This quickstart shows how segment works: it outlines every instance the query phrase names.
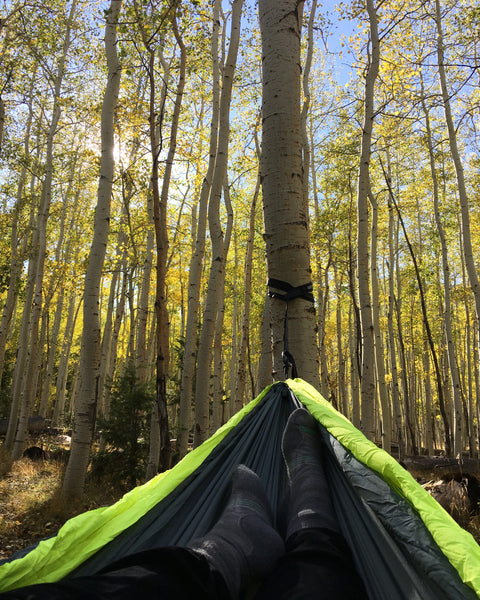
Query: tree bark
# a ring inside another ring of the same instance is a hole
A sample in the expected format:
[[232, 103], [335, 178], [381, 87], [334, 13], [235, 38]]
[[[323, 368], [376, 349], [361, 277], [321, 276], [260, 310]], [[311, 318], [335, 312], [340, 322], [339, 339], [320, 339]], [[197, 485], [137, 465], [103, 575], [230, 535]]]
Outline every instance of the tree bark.
[[273, 382], [273, 359], [272, 348], [273, 344], [270, 312], [272, 299], [265, 293], [264, 307], [263, 305], [261, 328], [261, 350], [258, 367], [258, 388], [262, 390]]
[[[303, 0], [259, 0], [259, 9], [263, 62], [263, 96], [262, 105], [263, 127], [261, 166], [266, 252], [269, 278], [283, 281], [295, 287], [311, 283], [309, 235], [309, 218], [304, 202], [300, 97], [300, 79], [301, 75], [300, 48], [303, 11]], [[300, 298], [289, 302], [288, 313], [289, 351], [294, 358], [300, 376], [319, 388], [319, 370], [316, 341], [316, 322], [314, 305]], [[285, 303], [274, 298], [271, 304], [274, 373], [275, 379], [284, 379], [283, 364]]]
[[451, 310], [450, 271], [447, 243], [439, 207], [439, 197], [438, 180], [436, 170], [433, 144], [429, 113], [422, 90], [422, 106], [425, 118], [426, 136], [432, 182], [434, 211], [435, 219], [441, 247], [443, 278], [444, 312], [444, 325], [448, 354], [448, 361], [453, 394], [454, 415], [453, 426], [453, 456], [459, 456], [462, 451], [462, 425], [463, 417], [462, 412], [461, 385], [457, 363], [457, 359], [453, 335]]
[[[13, 210], [10, 244], [10, 263], [9, 282], [7, 294], [3, 308], [0, 324], [0, 382], [2, 382], [5, 359], [5, 354], [8, 336], [10, 331], [12, 317], [17, 302], [18, 290], [18, 286], [21, 276], [21, 271], [23, 260], [27, 247], [27, 240], [26, 238], [20, 243], [18, 235], [19, 218], [24, 201], [23, 199], [24, 189], [26, 185], [28, 171], [26, 162], [24, 162], [21, 169], [18, 179], [15, 206]], [[33, 116], [33, 109], [35, 77], [33, 76], [28, 94], [28, 116], [25, 125], [25, 134], [23, 144], [25, 157], [30, 155], [30, 140]], [[10, 423], [16, 422], [17, 415], [16, 412], [10, 420]]]
[[250, 316], [251, 294], [252, 267], [255, 226], [256, 209], [260, 188], [260, 178], [258, 177], [252, 200], [250, 210], [248, 235], [244, 268], [245, 275], [243, 284], [244, 296], [244, 305], [242, 319], [240, 345], [238, 354], [237, 369], [236, 386], [231, 388], [231, 394], [234, 413], [239, 411], [243, 407], [246, 380], [247, 374], [246, 366], [247, 352], [250, 336]]
[[173, 6], [172, 27], [180, 53], [179, 74], [177, 85], [170, 131], [169, 146], [165, 163], [161, 193], [158, 197], [158, 145], [156, 139], [156, 126], [155, 111], [150, 113], [150, 126], [152, 145], [153, 167], [152, 176], [153, 207], [156, 247], [156, 289], [155, 304], [156, 326], [156, 396], [153, 411], [157, 413], [160, 437], [160, 455], [157, 456], [155, 446], [151, 447], [149, 457], [146, 476], [148, 480], [160, 470], [165, 470], [170, 467], [171, 457], [170, 435], [167, 406], [167, 387], [169, 360], [169, 319], [167, 307], [167, 287], [166, 283], [168, 252], [167, 206], [174, 159], [177, 146], [178, 127], [185, 83], [186, 65], [186, 49], [177, 26], [177, 3]]
[[[478, 326], [480, 332], [480, 283], [474, 257], [471, 239], [470, 216], [470, 204], [467, 192], [462, 161], [458, 147], [457, 138], [457, 133], [452, 114], [450, 102], [450, 96], [446, 80], [442, 22], [440, 0], [435, 0], [435, 19], [437, 31], [437, 52], [438, 66], [445, 117], [447, 126], [450, 149], [456, 173], [462, 228], [463, 253], [468, 276], [474, 299]], [[459, 451], [461, 443], [461, 410], [457, 399], [454, 410], [456, 441], [454, 435], [454, 452]]]
[[53, 153], [54, 143], [62, 110], [61, 99], [61, 89], [65, 73], [65, 66], [68, 52], [71, 42], [71, 30], [78, 0], [74, 0], [71, 4], [67, 20], [64, 43], [58, 63], [54, 86], [54, 97], [52, 115], [47, 137], [45, 160], [44, 168], [45, 174], [42, 187], [36, 227], [32, 242], [32, 259], [35, 264], [35, 277], [33, 303], [25, 306], [24, 310], [31, 310], [28, 358], [25, 365], [26, 373], [23, 397], [21, 401], [21, 409], [12, 453], [12, 457], [15, 461], [22, 456], [24, 444], [28, 430], [28, 419], [35, 400], [37, 376], [40, 362], [39, 331], [43, 300], [43, 285], [45, 262], [47, 247], [47, 224], [49, 217], [52, 194], [53, 166], [54, 157]]
[[197, 378], [195, 394], [195, 418], [194, 445], [197, 446], [205, 440], [209, 434], [210, 388], [210, 380], [212, 360], [212, 348], [217, 314], [225, 265], [225, 242], [220, 219], [220, 201], [227, 171], [228, 150], [230, 137], [230, 122], [229, 115], [233, 82], [240, 36], [240, 26], [243, 0], [234, 0], [232, 7], [230, 44], [226, 61], [223, 71], [219, 118], [219, 132], [217, 154], [208, 209], [208, 217], [210, 234], [212, 246], [212, 258], [198, 351], [197, 368]]
[[69, 359], [72, 342], [73, 333], [80, 305], [75, 308], [76, 294], [74, 289], [70, 294], [67, 317], [58, 367], [57, 372], [55, 399], [52, 421], [52, 424], [57, 427], [63, 427], [65, 424], [65, 406]]
[[[225, 421], [225, 408], [223, 405], [223, 356], [224, 354], [222, 345], [223, 333], [223, 328], [225, 313], [225, 270], [223, 270], [219, 280], [220, 294], [219, 303], [215, 328], [213, 355], [212, 402], [212, 409], [213, 417], [210, 429], [210, 433], [216, 431]], [[223, 262], [226, 263], [231, 237], [233, 225], [233, 210], [230, 198], [230, 190], [228, 181], [226, 180], [224, 186], [224, 193], [225, 207], [227, 214], [227, 220], [224, 237]]]
[[309, 79], [313, 57], [313, 53], [315, 41], [314, 36], [314, 28], [317, 4], [317, 0], [312, 0], [308, 24], [308, 34], [307, 49], [302, 78], [303, 97], [304, 99], [301, 114], [303, 161], [304, 174], [303, 175], [303, 189], [304, 209], [308, 212], [309, 200], [309, 178], [310, 166], [314, 167], [311, 155], [311, 151], [307, 129], [307, 122], [310, 105], [311, 93], [310, 95]]
[[105, 42], [108, 70], [107, 84], [103, 100], [101, 122], [101, 159], [93, 240], [90, 250], [84, 290], [83, 327], [80, 361], [80, 387], [79, 396], [76, 402], [71, 452], [63, 485], [63, 493], [68, 496], [80, 496], [83, 492], [95, 424], [98, 395], [98, 385], [100, 358], [100, 320], [99, 307], [100, 287], [109, 232], [111, 201], [114, 173], [114, 112], [117, 105], [121, 75], [121, 68], [117, 52], [117, 24], [123, 0], [111, 0], [110, 7], [106, 20]]
[[371, 249], [371, 276], [372, 298], [372, 317], [374, 332], [375, 354], [375, 361], [377, 386], [381, 409], [382, 427], [382, 446], [387, 452], [391, 453], [391, 412], [386, 385], [383, 338], [380, 323], [380, 298], [377, 263], [377, 239], [378, 217], [378, 206], [375, 198], [370, 194], [370, 204], [372, 208]]
[[186, 454], [191, 423], [191, 415], [193, 406], [195, 370], [197, 354], [198, 328], [198, 317], [200, 306], [201, 280], [205, 250], [208, 199], [210, 194], [216, 159], [218, 139], [220, 91], [220, 72], [218, 56], [218, 49], [220, 0], [215, 0], [212, 10], [212, 25], [211, 48], [212, 70], [212, 113], [210, 129], [209, 152], [209, 159], [206, 173], [202, 183], [198, 205], [198, 220], [195, 239], [195, 249], [190, 262], [188, 288], [188, 303], [184, 353], [180, 393], [179, 421], [177, 439], [177, 450], [181, 458]]
[[230, 375], [229, 388], [230, 392], [229, 399], [229, 413], [231, 417], [236, 412], [235, 405], [237, 392], [238, 378], [238, 364], [237, 351], [239, 351], [238, 336], [239, 331], [238, 322], [238, 308], [239, 302], [238, 295], [238, 236], [234, 233], [233, 264], [233, 278], [230, 295], [233, 304], [232, 309], [232, 323], [231, 334], [232, 340], [231, 344]]
[[371, 293], [370, 288], [369, 223], [368, 197], [370, 192], [370, 162], [373, 124], [375, 115], [374, 102], [375, 81], [378, 75], [380, 57], [377, 15], [373, 0], [366, 0], [369, 24], [371, 50], [366, 73], [364, 99], [364, 114], [358, 182], [357, 205], [357, 238], [358, 268], [357, 272], [362, 341], [361, 396], [362, 429], [365, 435], [371, 440], [375, 440], [375, 351]]

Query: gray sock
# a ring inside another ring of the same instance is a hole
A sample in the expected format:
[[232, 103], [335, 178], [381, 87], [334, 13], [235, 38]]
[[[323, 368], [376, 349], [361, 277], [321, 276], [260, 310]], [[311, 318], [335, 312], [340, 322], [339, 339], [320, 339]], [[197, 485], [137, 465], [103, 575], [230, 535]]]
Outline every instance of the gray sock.
[[317, 421], [305, 408], [299, 408], [291, 414], [287, 423], [282, 441], [282, 450], [288, 473], [290, 493], [287, 520], [286, 540], [302, 529], [315, 528], [321, 528], [339, 531], [338, 523], [333, 508], [329, 490], [323, 467], [321, 441]]
[[233, 598], [237, 598], [241, 592], [249, 583], [262, 578], [271, 572], [276, 562], [285, 552], [284, 542], [272, 525], [272, 514], [264, 488], [258, 476], [244, 465], [240, 465], [234, 473], [231, 497], [222, 515], [216, 525], [204, 537], [194, 540], [188, 544], [189, 548], [206, 557], [210, 564], [222, 575]]

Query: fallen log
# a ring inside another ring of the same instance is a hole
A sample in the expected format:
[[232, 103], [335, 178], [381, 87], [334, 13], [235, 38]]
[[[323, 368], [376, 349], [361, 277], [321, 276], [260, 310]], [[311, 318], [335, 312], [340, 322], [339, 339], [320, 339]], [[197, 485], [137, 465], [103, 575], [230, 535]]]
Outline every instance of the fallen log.
[[403, 459], [402, 464], [419, 483], [464, 527], [471, 514], [478, 513], [480, 498], [480, 461], [472, 458], [456, 458], [421, 456], [414, 456]]
[[465, 477], [472, 477], [480, 481], [480, 460], [471, 458], [455, 458], [439, 457], [417, 456], [403, 458], [402, 465], [418, 480], [422, 480], [443, 479], [448, 480], [455, 479], [458, 481]]
[[[44, 418], [40, 416], [36, 415], [37, 416], [30, 416], [28, 419], [28, 429], [29, 433], [41, 433], [46, 426], [46, 422]], [[9, 418], [2, 418], [0, 421], [0, 435], [6, 435], [8, 427]]]

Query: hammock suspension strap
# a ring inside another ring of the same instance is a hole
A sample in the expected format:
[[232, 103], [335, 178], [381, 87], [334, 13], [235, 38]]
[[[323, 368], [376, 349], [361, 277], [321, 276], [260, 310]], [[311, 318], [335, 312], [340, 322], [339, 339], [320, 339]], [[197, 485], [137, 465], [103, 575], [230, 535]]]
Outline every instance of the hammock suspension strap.
[[284, 301], [286, 305], [284, 320], [284, 334], [283, 338], [284, 348], [282, 355], [284, 373], [285, 379], [289, 378], [290, 370], [292, 378], [298, 378], [298, 373], [294, 358], [289, 350], [288, 335], [288, 305], [290, 301], [299, 298], [303, 299], [314, 304], [313, 285], [311, 282], [295, 287], [288, 283], [274, 278], [268, 278], [268, 287], [283, 291], [282, 292], [274, 291], [270, 288], [268, 292], [269, 297]]

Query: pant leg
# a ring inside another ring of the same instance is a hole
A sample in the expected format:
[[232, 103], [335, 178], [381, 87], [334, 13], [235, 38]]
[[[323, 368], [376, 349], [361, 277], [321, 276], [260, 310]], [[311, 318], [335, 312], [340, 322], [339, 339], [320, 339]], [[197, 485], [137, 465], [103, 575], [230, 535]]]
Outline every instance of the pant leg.
[[270, 577], [266, 580], [256, 596], [256, 600], [366, 600], [367, 598], [363, 583], [356, 570], [351, 553], [345, 540], [338, 532], [324, 529], [304, 529], [293, 535], [287, 542], [287, 552], [278, 562]]
[[194, 598], [200, 600], [231, 600], [223, 579], [220, 574], [212, 569], [205, 558], [186, 548], [171, 547], [145, 551], [122, 559], [95, 575], [68, 578], [58, 582], [34, 585], [0, 594], [0, 600], [131, 600], [147, 598], [151, 599]]

